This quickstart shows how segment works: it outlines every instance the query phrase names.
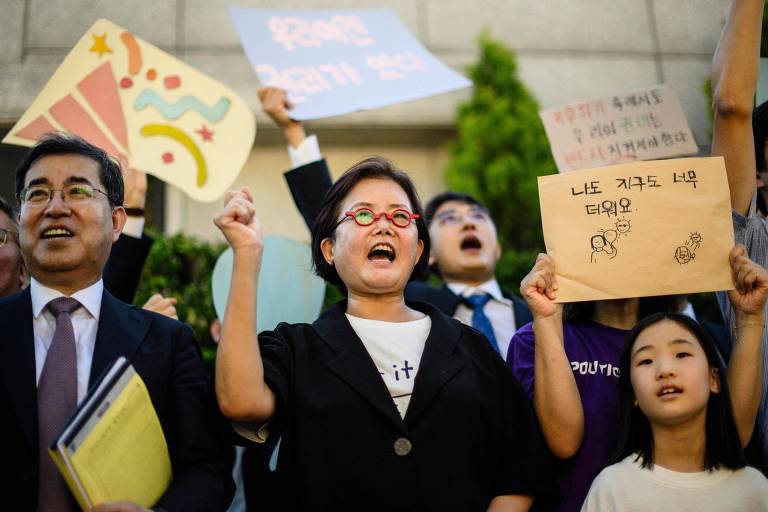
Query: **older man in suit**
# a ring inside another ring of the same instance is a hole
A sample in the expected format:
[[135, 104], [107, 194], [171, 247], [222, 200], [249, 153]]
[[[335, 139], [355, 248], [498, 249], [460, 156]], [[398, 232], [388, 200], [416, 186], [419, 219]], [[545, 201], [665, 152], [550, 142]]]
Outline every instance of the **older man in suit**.
[[[30, 152], [17, 170], [16, 190], [21, 206], [18, 218], [19, 244], [32, 280], [28, 289], [0, 301], [0, 418], [0, 435], [6, 448], [0, 469], [0, 495], [21, 510], [75, 510], [74, 501], [45, 450], [88, 389], [117, 356], [127, 357], [146, 384], [168, 443], [174, 478], [154, 510], [224, 510], [232, 496], [232, 484], [227, 463], [226, 447], [216, 428], [216, 416], [200, 354], [191, 330], [177, 321], [122, 303], [104, 289], [101, 275], [113, 242], [118, 238], [127, 218], [123, 206], [123, 183], [118, 165], [99, 149], [78, 138], [56, 135], [39, 142]], [[146, 509], [128, 501], [99, 504], [97, 511], [140, 511]]]

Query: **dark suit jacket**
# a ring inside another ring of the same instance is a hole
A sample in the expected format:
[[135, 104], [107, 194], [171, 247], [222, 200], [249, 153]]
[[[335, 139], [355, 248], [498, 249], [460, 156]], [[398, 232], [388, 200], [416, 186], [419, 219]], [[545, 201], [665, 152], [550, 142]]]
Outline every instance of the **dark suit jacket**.
[[[427, 302], [435, 306], [446, 315], [453, 316], [457, 307], [461, 304], [461, 298], [457, 295], [446, 285], [439, 288], [435, 288], [423, 282], [417, 281], [411, 281], [406, 287], [405, 294], [406, 300]], [[512, 301], [512, 305], [515, 318], [515, 323], [517, 328], [521, 327], [533, 320], [529, 309], [526, 303], [520, 298], [514, 295], [503, 293], [504, 297]]]
[[277, 470], [282, 501], [280, 510], [455, 511], [485, 511], [492, 497], [509, 494], [548, 494], [554, 490], [547, 455], [530, 403], [510, 371], [479, 332], [445, 315], [428, 304], [415, 302], [408, 305], [431, 316], [431, 327], [414, 385], [413, 395], [405, 417], [401, 418], [377, 369], [345, 315], [346, 305], [344, 300], [328, 309], [314, 324], [279, 324], [274, 331], [261, 333], [259, 339], [267, 384], [277, 397], [277, 408], [270, 427], [271, 434], [283, 435]]
[[[213, 403], [198, 347], [191, 329], [178, 321], [122, 303], [105, 291], [103, 295], [98, 329], [90, 375], [91, 386], [111, 362], [121, 355], [128, 359], [145, 382], [163, 428], [171, 457], [173, 481], [157, 506], [170, 511], [218, 511], [226, 508], [234, 492], [227, 457], [227, 447], [215, 425], [216, 407]], [[35, 363], [31, 297], [28, 289], [0, 300], [0, 433], [4, 448], [0, 471], [0, 496], [19, 510], [36, 510], [38, 452]]]
[[[332, 182], [325, 159], [292, 169], [284, 174], [295, 203], [311, 232], [326, 193], [331, 188]], [[435, 288], [419, 281], [411, 281], [404, 292], [406, 300], [420, 301], [432, 304], [445, 314], [452, 317], [461, 299], [446, 286]], [[532, 321], [532, 316], [526, 303], [518, 297], [504, 292], [504, 296], [512, 301], [514, 310], [516, 327], [520, 327]]]
[[129, 304], [133, 302], [140, 280], [144, 265], [154, 240], [143, 233], [141, 239], [122, 234], [113, 245], [110, 255], [103, 271], [103, 279], [105, 288], [116, 298]]

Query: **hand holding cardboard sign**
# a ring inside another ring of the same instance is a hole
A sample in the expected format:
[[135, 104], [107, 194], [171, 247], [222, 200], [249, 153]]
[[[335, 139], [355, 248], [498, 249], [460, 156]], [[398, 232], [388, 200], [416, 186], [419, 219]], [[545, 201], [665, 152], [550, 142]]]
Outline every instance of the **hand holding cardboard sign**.
[[745, 317], [751, 315], [756, 315], [763, 319], [765, 305], [768, 298], [768, 271], [748, 257], [746, 247], [742, 245], [737, 245], [731, 251], [729, 258], [732, 276], [735, 288], [729, 292], [730, 299], [737, 313], [737, 317]]
[[536, 318], [545, 318], [553, 315], [558, 311], [558, 306], [555, 302], [558, 285], [555, 273], [555, 263], [553, 258], [549, 255], [540, 253], [537, 258], [535, 265], [522, 281], [520, 287], [520, 294], [526, 301], [535, 319]]

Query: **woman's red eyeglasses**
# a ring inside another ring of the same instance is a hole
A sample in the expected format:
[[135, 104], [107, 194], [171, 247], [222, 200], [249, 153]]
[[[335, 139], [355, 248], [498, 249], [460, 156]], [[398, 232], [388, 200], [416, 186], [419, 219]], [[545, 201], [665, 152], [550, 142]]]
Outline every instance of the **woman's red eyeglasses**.
[[357, 209], [345, 212], [345, 217], [338, 222], [337, 226], [349, 217], [353, 218], [358, 225], [363, 226], [369, 226], [381, 217], [384, 216], [397, 227], [404, 228], [409, 226], [413, 220], [420, 218], [420, 214], [415, 214], [406, 209], [402, 208], [396, 209], [390, 213], [384, 212], [376, 213], [369, 208], [362, 207]]

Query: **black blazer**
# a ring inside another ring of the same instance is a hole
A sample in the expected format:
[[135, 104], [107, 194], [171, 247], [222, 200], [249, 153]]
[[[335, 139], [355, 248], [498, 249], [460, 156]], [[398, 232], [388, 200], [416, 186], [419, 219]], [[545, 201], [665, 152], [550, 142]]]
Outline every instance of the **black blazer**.
[[[226, 508], [232, 497], [234, 488], [230, 473], [227, 447], [215, 421], [217, 409], [213, 402], [198, 347], [191, 329], [178, 321], [122, 303], [105, 290], [102, 300], [101, 310], [89, 380], [92, 385], [111, 362], [121, 355], [129, 359], [146, 384], [163, 429], [171, 457], [173, 481], [157, 506], [170, 511], [220, 511]], [[36, 510], [38, 452], [35, 363], [31, 297], [28, 289], [0, 300], [0, 433], [4, 448], [0, 471], [0, 494], [7, 503], [15, 503], [18, 510]]]
[[[331, 187], [332, 183], [328, 167], [324, 159], [295, 168], [283, 174], [284, 175], [295, 203], [311, 232], [326, 193]], [[453, 316], [457, 307], [460, 303], [460, 298], [456, 295], [445, 285], [440, 288], [434, 288], [421, 281], [411, 281], [404, 292], [406, 300], [427, 302], [435, 306], [446, 315]], [[526, 303], [518, 296], [504, 292], [504, 296], [512, 301], [516, 327], [518, 328], [532, 321], [532, 316]]]
[[108, 260], [103, 271], [103, 279], [105, 288], [116, 298], [127, 303], [132, 303], [139, 284], [143, 268], [154, 240], [143, 233], [140, 239], [122, 233], [117, 242], [113, 244]]
[[549, 457], [527, 397], [506, 366], [480, 333], [445, 315], [428, 304], [415, 302], [408, 305], [431, 316], [431, 327], [414, 385], [413, 395], [404, 419], [400, 416], [375, 365], [345, 316], [345, 300], [331, 307], [314, 324], [279, 324], [274, 331], [261, 333], [259, 340], [267, 383], [277, 396], [277, 409], [270, 425], [271, 435], [283, 435], [277, 469], [282, 510], [380, 510], [389, 512], [408, 511], [485, 511], [494, 496], [512, 494], [550, 495], [555, 487], [549, 471]]

